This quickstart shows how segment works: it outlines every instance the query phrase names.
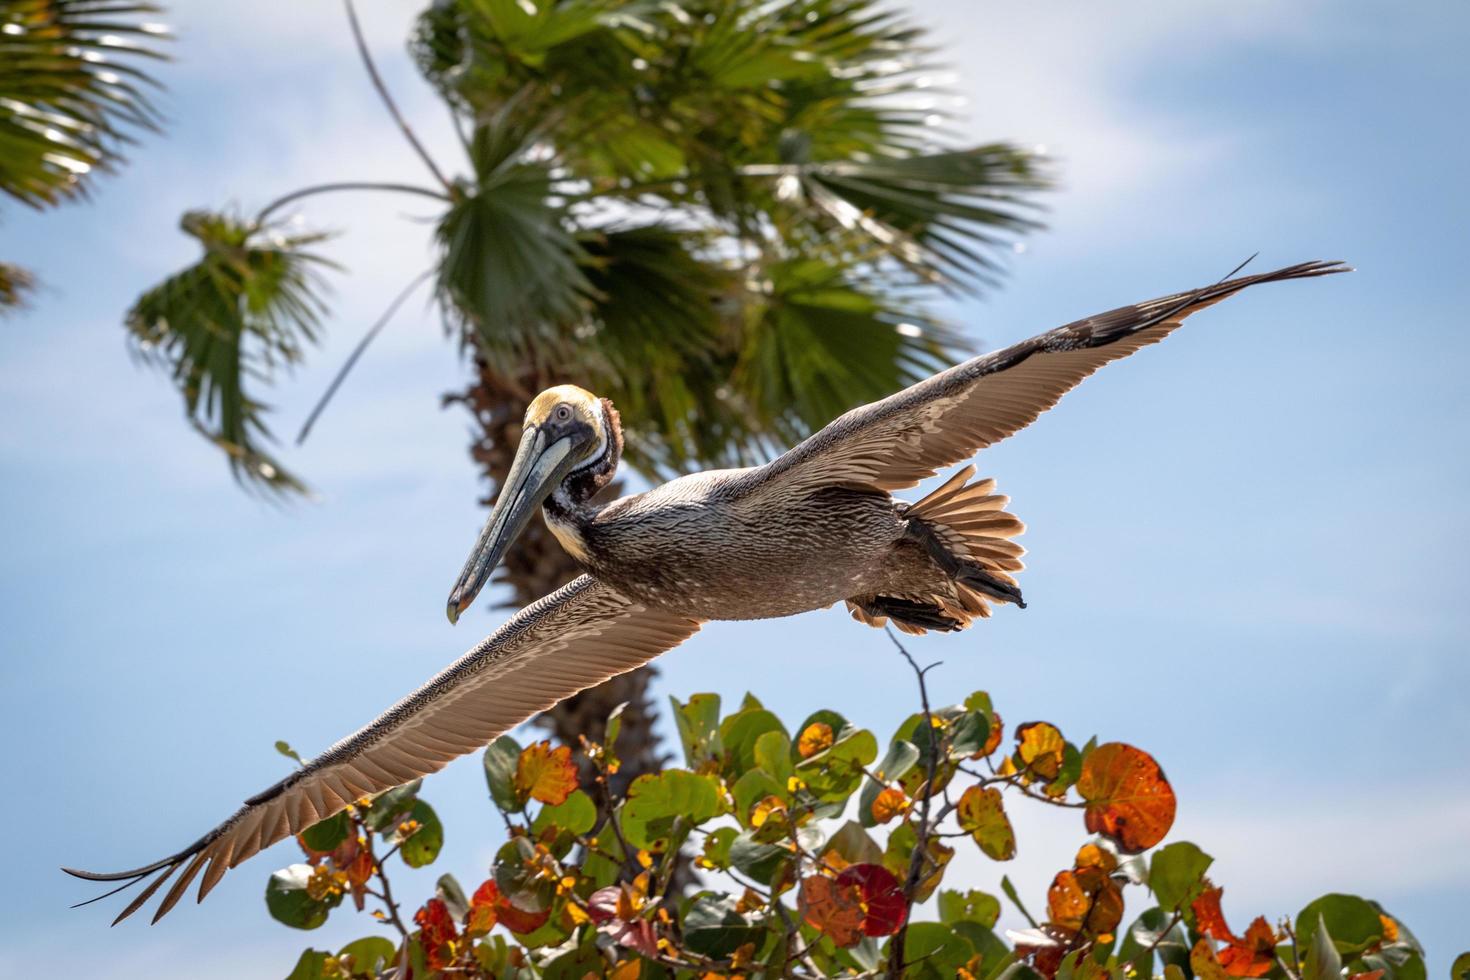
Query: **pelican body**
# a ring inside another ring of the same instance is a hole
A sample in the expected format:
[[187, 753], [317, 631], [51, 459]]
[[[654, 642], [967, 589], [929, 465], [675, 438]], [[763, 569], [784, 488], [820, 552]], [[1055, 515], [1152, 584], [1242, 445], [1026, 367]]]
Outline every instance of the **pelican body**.
[[759, 467], [698, 473], [604, 505], [592, 501], [617, 470], [623, 445], [619, 416], [611, 403], [571, 384], [548, 389], [528, 406], [518, 452], [494, 508], [449, 596], [448, 615], [453, 622], [473, 602], [510, 544], [538, 511], [585, 574], [523, 610], [412, 694], [275, 785], [247, 799], [237, 812], [186, 849], [144, 867], [116, 873], [68, 872], [84, 879], [122, 883], [113, 891], [152, 878], [115, 921], [128, 917], [178, 871], [153, 920], [168, 912], [198, 875], [200, 900], [228, 870], [271, 844], [335, 814], [354, 801], [435, 771], [564, 698], [622, 672], [638, 667], [691, 636], [706, 621], [781, 617], [842, 602], [860, 622], [914, 632], [962, 630], [1001, 602], [1024, 606], [1016, 580], [1022, 549], [1012, 539], [1024, 530], [990, 480], [975, 481], [971, 464], [914, 504], [892, 497], [1025, 427], [1095, 369], [1166, 337], [1192, 313], [1255, 284], [1347, 272], [1340, 263], [1313, 262], [1239, 278], [1090, 317], [965, 362], [873, 404], [852, 410], [783, 455]]

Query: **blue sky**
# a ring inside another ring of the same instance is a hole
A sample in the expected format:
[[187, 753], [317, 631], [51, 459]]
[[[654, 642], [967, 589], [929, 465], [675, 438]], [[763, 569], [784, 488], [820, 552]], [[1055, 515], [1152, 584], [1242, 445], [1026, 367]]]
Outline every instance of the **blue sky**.
[[[1007, 610], [966, 633], [916, 642], [945, 701], [987, 687], [1007, 719], [1048, 718], [1073, 737], [1131, 740], [1161, 759], [1182, 800], [1175, 832], [1212, 852], [1231, 921], [1290, 913], [1328, 889], [1374, 896], [1418, 931], [1437, 974], [1470, 942], [1470, 738], [1465, 483], [1470, 477], [1470, 399], [1465, 382], [1470, 149], [1457, 113], [1470, 77], [1462, 46], [1470, 11], [1459, 3], [1231, 2], [1028, 5], [929, 0], [917, 8], [946, 47], [975, 137], [1045, 145], [1063, 177], [1046, 231], [1015, 257], [1005, 290], [947, 311], [983, 347], [1002, 345], [1084, 314], [1210, 281], [1258, 249], [1260, 268], [1311, 258], [1346, 258], [1361, 270], [1349, 277], [1263, 288], [1204, 313], [1174, 338], [1102, 373], [1030, 429], [980, 458], [1028, 523], [1027, 611]], [[289, 844], [229, 875], [205, 905], [107, 931], [105, 910], [65, 908], [91, 892], [57, 873], [58, 864], [126, 868], [179, 848], [285, 771], [275, 738], [314, 752], [370, 718], [495, 626], [505, 614], [481, 609], [450, 628], [442, 601], [481, 520], [464, 416], [437, 403], [468, 376], [431, 313], [412, 304], [371, 350], [305, 448], [285, 455], [318, 489], [318, 501], [274, 509], [236, 490], [215, 452], [187, 430], [165, 379], [128, 360], [119, 318], [138, 292], [193, 257], [176, 219], [188, 207], [251, 206], [318, 179], [423, 178], [366, 86], [333, 3], [212, 4], [176, 3], [177, 63], [166, 67], [168, 136], [144, 140], [126, 173], [100, 183], [94, 201], [38, 216], [5, 207], [0, 255], [33, 266], [47, 286], [30, 313], [0, 328], [0, 735], [8, 747], [12, 839], [0, 908], [0, 977], [89, 973], [123, 977], [283, 975], [304, 945], [331, 946], [368, 931], [368, 920], [341, 916], [318, 934], [296, 934], [268, 920], [260, 898], [268, 872], [296, 858]], [[661, 695], [753, 690], [786, 718], [834, 705], [886, 738], [911, 705], [909, 675], [882, 637], [833, 610], [778, 622], [715, 624], [662, 661]], [[423, 210], [414, 199], [342, 197], [303, 204], [306, 227], [338, 229], [333, 328], [308, 365], [271, 395], [282, 430], [293, 429], [368, 321], [429, 259]], [[450, 834], [441, 869], [475, 880], [497, 844], [473, 758], [426, 784]], [[446, 118], [402, 54], [413, 3], [361, 6], [385, 73], [437, 155], [457, 167]], [[1035, 897], [1083, 837], [1072, 815], [1017, 808], [1021, 856], [1007, 869], [977, 859], [958, 870], [993, 891], [1003, 869]], [[405, 894], [426, 893], [433, 875], [403, 873]]]

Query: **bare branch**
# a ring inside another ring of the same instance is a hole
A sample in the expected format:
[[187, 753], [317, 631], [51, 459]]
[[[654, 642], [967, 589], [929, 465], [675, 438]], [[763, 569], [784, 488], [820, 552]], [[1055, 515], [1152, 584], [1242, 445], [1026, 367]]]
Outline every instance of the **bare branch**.
[[436, 179], [446, 190], [452, 192], [453, 186], [436, 165], [394, 102], [369, 52], [352, 0], [343, 0], [357, 48], [373, 85], [396, 123], [418, 155], [423, 161]]

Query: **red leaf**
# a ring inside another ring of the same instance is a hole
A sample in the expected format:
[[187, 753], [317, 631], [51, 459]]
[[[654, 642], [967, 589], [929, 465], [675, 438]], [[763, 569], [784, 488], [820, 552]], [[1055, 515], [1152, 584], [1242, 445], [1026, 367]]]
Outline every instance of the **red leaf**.
[[839, 885], [856, 885], [865, 910], [862, 924], [863, 931], [867, 936], [878, 937], [893, 935], [904, 925], [907, 913], [907, 903], [900, 884], [893, 874], [879, 864], [854, 864], [843, 870], [836, 879]]
[[442, 969], [453, 960], [454, 954], [450, 944], [459, 937], [456, 926], [444, 902], [434, 897], [415, 913], [414, 920], [421, 930], [421, 943], [425, 951], [428, 964], [433, 970]]

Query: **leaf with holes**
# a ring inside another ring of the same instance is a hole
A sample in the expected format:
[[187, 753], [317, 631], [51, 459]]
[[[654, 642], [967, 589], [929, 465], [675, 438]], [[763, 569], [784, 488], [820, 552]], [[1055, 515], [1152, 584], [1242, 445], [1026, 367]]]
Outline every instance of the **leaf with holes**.
[[1133, 853], [1152, 847], [1164, 838], [1174, 821], [1177, 803], [1172, 788], [1155, 760], [1145, 752], [1123, 743], [1109, 743], [1097, 747], [1087, 757], [1076, 789], [1086, 802], [1085, 821], [1088, 830], [1111, 837], [1123, 851]]

